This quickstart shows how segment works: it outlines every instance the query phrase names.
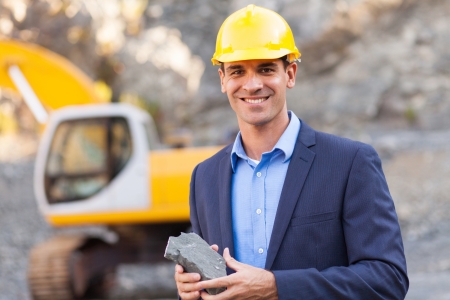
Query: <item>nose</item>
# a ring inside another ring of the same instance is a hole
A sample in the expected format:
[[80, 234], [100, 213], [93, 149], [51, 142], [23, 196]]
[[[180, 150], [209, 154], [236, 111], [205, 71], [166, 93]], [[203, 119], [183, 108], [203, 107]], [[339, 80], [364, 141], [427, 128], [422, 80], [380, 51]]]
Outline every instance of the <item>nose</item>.
[[242, 87], [245, 91], [251, 94], [252, 94], [262, 89], [263, 88], [263, 84], [261, 79], [259, 77], [255, 72], [249, 72], [245, 78], [245, 81]]

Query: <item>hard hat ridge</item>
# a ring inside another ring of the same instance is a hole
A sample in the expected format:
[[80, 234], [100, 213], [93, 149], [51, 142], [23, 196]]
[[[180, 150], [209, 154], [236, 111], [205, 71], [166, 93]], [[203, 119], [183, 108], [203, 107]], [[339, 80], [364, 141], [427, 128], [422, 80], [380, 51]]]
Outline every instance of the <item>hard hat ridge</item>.
[[235, 12], [228, 17], [222, 25], [218, 33], [216, 43], [216, 51], [213, 56], [212, 61], [213, 65], [219, 65], [224, 62], [257, 59], [273, 59], [287, 56], [290, 62], [294, 61], [300, 57], [300, 53], [295, 45], [294, 37], [290, 28], [286, 21], [278, 14], [271, 10], [251, 4], [246, 7]]
[[251, 18], [251, 16], [253, 16], [256, 5], [252, 4], [248, 5], [245, 9], [246, 9], [246, 15], [247, 19]]

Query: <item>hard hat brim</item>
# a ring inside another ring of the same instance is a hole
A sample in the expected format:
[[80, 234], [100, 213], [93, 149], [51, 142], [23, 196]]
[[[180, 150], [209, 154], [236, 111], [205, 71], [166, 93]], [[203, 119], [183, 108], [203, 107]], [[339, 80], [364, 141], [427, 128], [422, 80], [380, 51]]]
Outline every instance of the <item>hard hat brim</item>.
[[220, 65], [221, 63], [247, 60], [266, 59], [275, 59], [280, 58], [284, 56], [289, 55], [289, 61], [294, 61], [301, 56], [300, 51], [292, 52], [292, 50], [286, 49], [273, 50], [265, 48], [259, 48], [257, 49], [236, 50], [231, 53], [227, 53], [223, 54], [218, 57], [214, 56], [211, 60], [214, 65]]

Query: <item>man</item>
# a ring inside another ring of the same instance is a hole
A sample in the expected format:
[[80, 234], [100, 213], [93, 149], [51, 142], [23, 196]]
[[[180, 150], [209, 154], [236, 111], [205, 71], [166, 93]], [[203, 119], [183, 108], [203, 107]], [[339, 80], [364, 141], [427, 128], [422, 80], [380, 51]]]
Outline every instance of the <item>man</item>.
[[[227, 94], [231, 106], [236, 114], [240, 130], [235, 142], [200, 164], [193, 171], [190, 195], [192, 229], [207, 241], [217, 251], [222, 251], [227, 264], [229, 276], [202, 282], [198, 273], [184, 273], [182, 266], [176, 265], [175, 278], [181, 299], [348, 299], [403, 299], [409, 287], [401, 235], [395, 210], [381, 167], [381, 163], [374, 149], [369, 145], [315, 131], [288, 110], [286, 104], [286, 88], [294, 87], [297, 68], [295, 61], [300, 55], [295, 45], [291, 30], [283, 18], [270, 10], [251, 5], [227, 17], [219, 32], [213, 63], [220, 65], [219, 72], [222, 92]], [[204, 288], [227, 287], [226, 291], [218, 295], [207, 295]]]

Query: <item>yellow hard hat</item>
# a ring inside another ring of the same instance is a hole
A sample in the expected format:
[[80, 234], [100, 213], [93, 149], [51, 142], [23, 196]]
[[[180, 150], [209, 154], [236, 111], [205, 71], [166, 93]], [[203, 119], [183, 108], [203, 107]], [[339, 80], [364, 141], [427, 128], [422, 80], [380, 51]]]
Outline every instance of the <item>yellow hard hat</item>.
[[288, 24], [280, 15], [273, 11], [265, 8], [256, 6], [252, 4], [235, 12], [226, 19], [218, 32], [216, 44], [216, 50], [211, 61], [215, 65], [219, 65], [224, 62], [257, 59], [273, 59], [282, 57], [287, 55], [290, 62], [294, 61], [300, 57], [300, 53], [295, 45], [293, 34]]

